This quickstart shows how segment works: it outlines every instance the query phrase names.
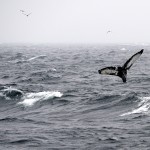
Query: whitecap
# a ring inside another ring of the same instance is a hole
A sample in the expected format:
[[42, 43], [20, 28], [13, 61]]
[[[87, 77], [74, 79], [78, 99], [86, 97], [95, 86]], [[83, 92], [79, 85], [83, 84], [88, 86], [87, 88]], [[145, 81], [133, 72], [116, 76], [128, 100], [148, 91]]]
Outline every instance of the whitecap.
[[122, 48], [119, 50], [125, 51], [126, 49], [127, 48]]
[[139, 103], [137, 108], [136, 108], [130, 112], [125, 113], [119, 116], [124, 116], [133, 114], [142, 113], [147, 113], [149, 111], [150, 105], [150, 97], [141, 97], [140, 100], [141, 98], [141, 102]]
[[19, 104], [23, 104], [25, 106], [31, 106], [35, 104], [36, 102], [41, 101], [42, 101], [54, 98], [55, 97], [62, 97], [63, 94], [61, 92], [55, 91], [45, 91], [43, 92], [34, 93], [30, 93], [26, 94], [23, 98], [23, 101], [18, 103]]
[[55, 72], [58, 71], [54, 68], [53, 68], [50, 70]]
[[31, 61], [38, 58], [43, 58], [47, 56], [45, 55], [38, 55], [40, 56], [36, 56], [29, 59], [26, 61]]

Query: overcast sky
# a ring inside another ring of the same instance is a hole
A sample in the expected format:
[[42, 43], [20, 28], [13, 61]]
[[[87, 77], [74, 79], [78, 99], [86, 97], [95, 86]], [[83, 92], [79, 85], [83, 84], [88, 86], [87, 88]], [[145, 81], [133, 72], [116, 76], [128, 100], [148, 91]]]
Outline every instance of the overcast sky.
[[[133, 43], [137, 42], [142, 43], [150, 43], [150, 0], [0, 0], [0, 43], [20, 42], [39, 43]], [[20, 10], [24, 10], [26, 14], [32, 12], [28, 17], [22, 14]], [[110, 29], [111, 32], [107, 33]]]

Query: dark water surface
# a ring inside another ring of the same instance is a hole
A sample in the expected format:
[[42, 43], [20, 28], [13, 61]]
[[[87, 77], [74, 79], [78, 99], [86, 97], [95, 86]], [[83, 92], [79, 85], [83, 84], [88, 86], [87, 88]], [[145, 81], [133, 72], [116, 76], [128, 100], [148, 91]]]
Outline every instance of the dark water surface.
[[[0, 131], [0, 149], [15, 150], [40, 150], [55, 149], [70, 150], [74, 149], [89, 150], [126, 150], [131, 149], [142, 150], [146, 150], [150, 148], [150, 69], [150, 46], [124, 45], [90, 45], [88, 46], [78, 45], [73, 46], [65, 45], [7, 45], [1, 44], [0, 47]], [[144, 47], [144, 52], [140, 58], [132, 67], [128, 74], [127, 83], [124, 84], [119, 77], [99, 75], [97, 70], [104, 67], [114, 65], [122, 65], [131, 56]]]

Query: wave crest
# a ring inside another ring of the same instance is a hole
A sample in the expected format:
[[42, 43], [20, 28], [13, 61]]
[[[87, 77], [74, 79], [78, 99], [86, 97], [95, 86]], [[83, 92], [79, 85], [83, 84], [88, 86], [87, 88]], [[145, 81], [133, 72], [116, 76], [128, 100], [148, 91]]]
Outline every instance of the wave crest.
[[142, 97], [140, 98], [141, 100], [138, 105], [138, 107], [131, 111], [123, 114], [119, 116], [124, 116], [134, 114], [143, 113], [147, 113], [149, 111], [150, 105], [150, 97]]
[[23, 101], [18, 103], [19, 104], [21, 104], [25, 106], [31, 106], [35, 104], [35, 103], [39, 101], [43, 101], [51, 99], [57, 97], [62, 97], [63, 94], [61, 92], [55, 91], [46, 91], [42, 92], [34, 93], [29, 93], [24, 96], [23, 98], [24, 100]]
[[10, 88], [5, 88], [2, 90], [1, 91], [4, 96], [11, 98], [18, 98], [22, 97], [24, 93], [20, 90], [14, 88], [8, 87]]

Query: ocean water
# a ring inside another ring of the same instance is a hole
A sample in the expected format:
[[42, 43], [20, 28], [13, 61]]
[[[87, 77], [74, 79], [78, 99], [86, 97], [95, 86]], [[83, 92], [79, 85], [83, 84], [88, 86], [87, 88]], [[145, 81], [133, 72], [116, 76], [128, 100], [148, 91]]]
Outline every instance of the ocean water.
[[[134, 45], [14, 45], [1, 44], [0, 47], [0, 131], [0, 149], [15, 150], [92, 150], [148, 150], [150, 147], [150, 69], [150, 46]], [[141, 56], [128, 72], [127, 83], [123, 83], [120, 77], [99, 75], [98, 70], [106, 66], [123, 65], [129, 57], [144, 48], [144, 52]]]

